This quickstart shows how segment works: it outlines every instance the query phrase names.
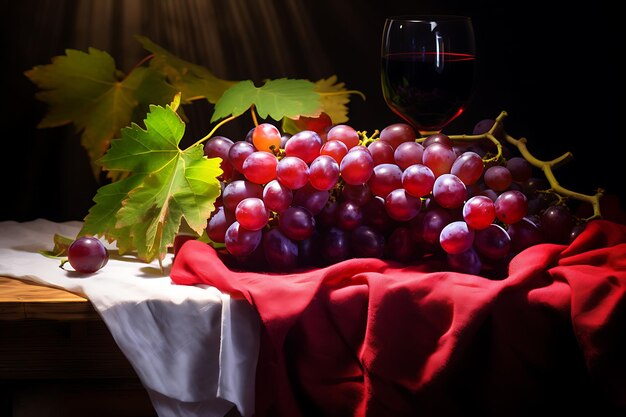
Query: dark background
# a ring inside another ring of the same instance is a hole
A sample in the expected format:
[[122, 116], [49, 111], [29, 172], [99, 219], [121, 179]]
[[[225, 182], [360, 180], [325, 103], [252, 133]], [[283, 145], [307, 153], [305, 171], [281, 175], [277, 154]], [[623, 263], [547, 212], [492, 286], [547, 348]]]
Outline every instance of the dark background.
[[[267, 78], [307, 78], [315, 81], [335, 74], [348, 88], [365, 92], [366, 102], [353, 95], [348, 122], [358, 130], [374, 131], [399, 120], [386, 107], [380, 92], [379, 63], [381, 34], [385, 15], [428, 13], [464, 14], [473, 17], [479, 60], [478, 92], [467, 111], [443, 131], [450, 134], [469, 133], [477, 120], [496, 117], [503, 109], [509, 113], [504, 127], [515, 137], [527, 137], [531, 151], [540, 158], [551, 159], [571, 150], [575, 158], [555, 172], [562, 185], [584, 193], [593, 193], [598, 186], [626, 201], [625, 134], [623, 119], [625, 84], [623, 58], [626, 25], [618, 21], [619, 13], [606, 2], [583, 2], [584, 7], [547, 6], [545, 2], [458, 1], [258, 0], [133, 1], [111, 0], [27, 0], [2, 3], [0, 28], [3, 51], [3, 90], [2, 122], [0, 220], [28, 220], [41, 217], [56, 221], [79, 220], [85, 216], [99, 185], [92, 175], [87, 157], [72, 126], [49, 129], [36, 129], [47, 108], [35, 99], [36, 88], [22, 73], [36, 65], [47, 64], [67, 48], [86, 50], [89, 45], [111, 53], [122, 71], [127, 71], [146, 54], [132, 36], [141, 33], [181, 58], [205, 66], [221, 78], [236, 80], [250, 79], [258, 83]], [[186, 110], [191, 119], [185, 140], [197, 139], [209, 131], [210, 107], [201, 101]], [[236, 138], [252, 127], [252, 121], [243, 117], [218, 133]]]

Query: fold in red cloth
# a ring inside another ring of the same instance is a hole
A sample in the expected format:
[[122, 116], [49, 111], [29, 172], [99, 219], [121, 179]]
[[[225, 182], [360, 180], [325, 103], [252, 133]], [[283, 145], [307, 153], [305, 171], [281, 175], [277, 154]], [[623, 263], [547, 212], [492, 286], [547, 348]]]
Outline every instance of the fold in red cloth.
[[269, 274], [235, 271], [227, 268], [213, 248], [198, 241], [187, 241], [177, 254], [171, 273], [174, 284], [211, 284], [222, 291], [247, 299], [257, 310], [264, 325], [256, 380], [257, 417], [340, 416], [523, 416], [539, 413], [588, 413], [595, 416], [626, 415], [626, 226], [609, 221], [593, 220], [571, 245], [541, 244], [521, 252], [510, 263], [508, 277], [498, 280], [446, 271], [435, 259], [408, 266], [376, 259], [351, 259], [325, 268], [290, 274]]

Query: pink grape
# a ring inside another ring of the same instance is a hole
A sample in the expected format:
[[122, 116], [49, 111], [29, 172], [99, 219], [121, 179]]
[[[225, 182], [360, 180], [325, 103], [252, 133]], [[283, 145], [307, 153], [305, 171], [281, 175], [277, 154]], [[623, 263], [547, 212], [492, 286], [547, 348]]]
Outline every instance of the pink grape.
[[380, 140], [376, 140], [369, 144], [367, 147], [371, 154], [375, 165], [386, 163], [394, 163], [394, 148], [388, 143]]
[[307, 164], [311, 163], [317, 156], [319, 156], [322, 145], [322, 139], [316, 132], [308, 130], [304, 130], [293, 135], [287, 142], [285, 146], [285, 152], [286, 156], [292, 156], [300, 158]]
[[484, 164], [482, 159], [476, 152], [467, 151], [457, 157], [451, 167], [451, 171], [450, 172], [458, 177], [467, 185], [475, 184], [481, 177], [484, 171]]
[[466, 187], [464, 183], [459, 178], [452, 174], [443, 174], [435, 180], [433, 187], [433, 196], [436, 202], [441, 206], [449, 209], [458, 208], [462, 206], [468, 195]]
[[291, 204], [293, 200], [293, 191], [279, 182], [278, 180], [272, 180], [263, 187], [262, 198], [267, 209], [280, 213], [287, 209]]
[[342, 160], [340, 164], [340, 172], [341, 176], [346, 183], [354, 185], [357, 184], [362, 184], [368, 181], [368, 180], [372, 174], [374, 167], [374, 161], [370, 153], [365, 147], [364, 150], [356, 150], [348, 153]]
[[327, 141], [337, 140], [344, 143], [348, 149], [350, 149], [359, 144], [360, 139], [357, 131], [352, 127], [348, 125], [342, 124], [333, 126], [328, 132], [327, 135]]
[[386, 126], [381, 132], [379, 136], [381, 141], [389, 143], [393, 147], [394, 151], [401, 143], [409, 141], [414, 141], [416, 137], [415, 131], [410, 124], [403, 123], [397, 123]]
[[444, 251], [449, 254], [459, 254], [464, 252], [471, 248], [473, 244], [475, 232], [463, 221], [453, 221], [445, 226], [441, 231], [439, 239], [440, 244]]
[[235, 212], [235, 218], [241, 226], [249, 230], [260, 230], [268, 223], [269, 217], [269, 213], [264, 204], [262, 199], [254, 197], [249, 197], [241, 201], [237, 206]]
[[473, 229], [483, 229], [492, 224], [496, 217], [495, 204], [488, 196], [475, 196], [466, 201], [463, 207], [463, 217], [466, 223]]
[[387, 212], [391, 218], [400, 221], [408, 221], [415, 217], [419, 212], [422, 206], [421, 199], [417, 197], [408, 194], [402, 187], [389, 192], [385, 199], [385, 207]]
[[415, 164], [406, 168], [402, 174], [401, 181], [402, 185], [407, 192], [408, 193], [416, 197], [422, 197], [426, 196], [432, 192], [433, 186], [435, 181], [435, 177], [432, 171], [427, 166], [420, 164]]
[[324, 266], [320, 256], [321, 252], [320, 237], [320, 233], [317, 229], [309, 238], [295, 242], [297, 245], [298, 255], [297, 262], [298, 266], [305, 268], [310, 267], [319, 267]]
[[257, 184], [265, 184], [276, 178], [276, 170], [278, 163], [277, 158], [271, 153], [264, 151], [256, 151], [248, 156], [243, 163], [242, 170], [246, 178], [250, 181]]
[[513, 224], [522, 219], [527, 214], [528, 208], [526, 196], [522, 192], [515, 190], [510, 190], [502, 193], [498, 196], [494, 204], [498, 220], [506, 224]]
[[337, 211], [338, 205], [339, 205], [337, 201], [328, 201], [321, 211], [315, 216], [316, 220], [316, 226], [319, 229], [327, 229], [336, 225]]
[[427, 147], [435, 143], [438, 143], [444, 145], [448, 147], [453, 147], [453, 142], [448, 135], [447, 135], [443, 133], [437, 133], [435, 134], [429, 135], [424, 141], [422, 146]]
[[320, 155], [326, 155], [330, 156], [339, 164], [343, 158], [348, 152], [348, 148], [347, 148], [346, 144], [341, 141], [337, 140], [329, 140], [324, 143], [320, 149]]
[[413, 141], [405, 142], [398, 145], [394, 152], [394, 160], [397, 165], [403, 170], [412, 165], [417, 164], [422, 164], [423, 160], [423, 156], [424, 148], [421, 144]]
[[450, 173], [453, 164], [457, 157], [451, 146], [436, 142], [424, 148], [422, 159], [422, 163], [427, 166], [432, 170], [436, 178], [444, 174]]
[[442, 230], [445, 226], [453, 221], [453, 217], [450, 211], [440, 207], [433, 208], [429, 208], [420, 219], [422, 221], [416, 222], [411, 222], [411, 229], [416, 241], [423, 241], [429, 244], [439, 244], [440, 235]]
[[304, 186], [309, 180], [309, 166], [300, 158], [292, 156], [287, 156], [278, 161], [276, 168], [276, 177], [280, 183], [293, 190], [299, 189]]
[[[486, 133], [492, 128], [495, 123], [495, 119], [483, 119], [476, 123], [473, 129], [472, 134], [476, 135]], [[503, 129], [502, 124], [499, 124], [494, 130], [493, 134], [497, 139], [501, 140], [504, 132]]]
[[396, 164], [381, 164], [374, 167], [372, 174], [367, 183], [372, 194], [385, 198], [391, 191], [402, 187], [402, 171]]
[[330, 190], [336, 185], [339, 179], [339, 165], [331, 156], [325, 155], [321, 155], [311, 162], [309, 169], [309, 181], [312, 187], [319, 190]]

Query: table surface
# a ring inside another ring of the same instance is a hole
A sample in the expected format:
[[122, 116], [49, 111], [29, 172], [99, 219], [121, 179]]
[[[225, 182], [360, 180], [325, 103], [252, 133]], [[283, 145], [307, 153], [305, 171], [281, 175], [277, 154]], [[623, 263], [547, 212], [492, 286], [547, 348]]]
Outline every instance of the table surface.
[[99, 319], [99, 315], [90, 302], [86, 298], [65, 290], [8, 277], [0, 276], [0, 320], [42, 319], [61, 320], [82, 320]]

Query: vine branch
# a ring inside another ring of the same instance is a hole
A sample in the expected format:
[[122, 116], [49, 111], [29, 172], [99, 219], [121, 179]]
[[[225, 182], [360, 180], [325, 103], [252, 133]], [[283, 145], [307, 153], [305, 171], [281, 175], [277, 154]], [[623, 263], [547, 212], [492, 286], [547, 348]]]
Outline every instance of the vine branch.
[[[553, 170], [570, 160], [574, 156], [570, 151], [550, 161], [546, 161], [538, 159], [528, 150], [526, 138], [517, 139], [504, 132], [504, 140], [517, 148], [520, 153], [529, 163], [543, 172], [552, 190], [559, 195], [571, 198], [591, 204], [594, 213], [587, 219], [587, 221], [601, 217], [600, 204], [600, 199], [605, 191], [599, 188], [594, 195], [583, 194], [563, 187], [558, 181]], [[454, 141], [474, 141], [484, 139], [488, 139], [496, 145], [498, 154], [483, 161], [487, 162], [498, 161], [502, 156], [502, 143], [495, 137], [494, 133], [502, 124], [507, 115], [507, 111], [502, 111], [495, 121], [492, 127], [486, 133], [475, 135], [449, 135], [450, 139]]]

